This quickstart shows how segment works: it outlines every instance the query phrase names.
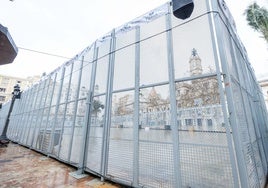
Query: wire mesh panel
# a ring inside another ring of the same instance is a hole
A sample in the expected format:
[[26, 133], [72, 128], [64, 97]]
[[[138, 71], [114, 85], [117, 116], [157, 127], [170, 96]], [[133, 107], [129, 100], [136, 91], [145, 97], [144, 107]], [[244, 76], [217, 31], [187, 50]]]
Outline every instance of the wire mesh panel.
[[140, 152], [139, 161], [139, 175], [140, 173], [139, 181], [140, 185], [142, 185], [146, 187], [175, 187], [174, 182], [174, 174], [173, 155], [173, 151], [172, 144], [167, 143], [155, 142], [150, 142], [140, 141], [140, 145], [139, 154]]
[[[131, 182], [133, 177], [133, 141], [129, 140], [130, 139], [117, 138], [113, 138], [110, 140], [109, 147], [109, 160], [107, 176], [109, 177], [110, 176], [114, 178], [112, 179], [121, 179], [125, 181]], [[111, 134], [115, 135], [114, 131], [115, 131], [119, 132], [116, 130], [111, 130]], [[125, 135], [130, 135], [130, 133], [126, 133]], [[123, 132], [124, 131], [119, 131], [121, 132]]]
[[[234, 111], [231, 116], [234, 118], [233, 125], [238, 127], [238, 132], [237, 130], [234, 136], [238, 138], [235, 140], [236, 150], [242, 150], [242, 154], [238, 154], [239, 162], [242, 162], [239, 167], [247, 172], [240, 177], [246, 181], [249, 187], [263, 187], [267, 172], [263, 172], [267, 169], [262, 166], [268, 166], [264, 155], [262, 142], [258, 142], [261, 140], [259, 129], [261, 127], [257, 125], [257, 118], [255, 113], [256, 109], [253, 101], [258, 101], [257, 93], [259, 88], [254, 89], [257, 84], [251, 67], [246, 58], [246, 52], [240, 49], [243, 47], [236, 35], [235, 31], [231, 24], [226, 27], [221, 21], [226, 21], [226, 8], [222, 7], [220, 9], [224, 12], [220, 21], [220, 25], [223, 39], [225, 41], [222, 45], [226, 55], [227, 64], [222, 65], [224, 71], [228, 71], [227, 75], [231, 76], [227, 83], [230, 82], [231, 90], [231, 94], [227, 95], [228, 103], [233, 103], [234, 107], [230, 107], [230, 111]], [[261, 114], [259, 114], [259, 119], [262, 119]], [[258, 146], [258, 152], [255, 151]]]
[[181, 165], [182, 181], [183, 186], [188, 187], [233, 187], [232, 176], [232, 174], [228, 150], [228, 147], [220, 147], [216, 145], [212, 146], [187, 144], [180, 144], [180, 152], [181, 156], [180, 161]]
[[75, 103], [73, 102], [71, 102], [67, 104], [65, 117], [64, 120], [64, 125], [62, 135], [60, 142], [60, 144], [59, 157], [64, 160], [68, 161], [69, 159], [70, 146], [73, 133], [72, 132], [72, 126], [74, 119], [73, 113], [74, 115], [75, 113], [74, 109], [75, 107]]
[[104, 126], [105, 116], [106, 100], [106, 94], [108, 77], [109, 57], [107, 54], [110, 52], [110, 40], [104, 38], [102, 44], [98, 50], [98, 60], [95, 62], [96, 66], [94, 82], [92, 82], [94, 86], [94, 93], [93, 91], [90, 113], [90, 125], [89, 136], [87, 141], [88, 143], [88, 147], [86, 163], [86, 167], [92, 171], [97, 173], [101, 173], [101, 169], [103, 153], [104, 152], [103, 147]]
[[78, 105], [76, 114], [76, 118], [74, 126], [75, 126], [74, 129], [73, 137], [72, 148], [71, 152], [70, 161], [73, 163], [78, 163], [80, 158], [82, 148], [83, 134], [83, 127], [85, 119], [85, 115], [83, 109], [85, 109], [85, 100], [80, 100], [79, 102], [78, 100]]
[[[51, 126], [51, 119], [52, 119], [54, 114], [52, 113], [51, 112], [51, 104], [53, 97], [53, 95], [55, 83], [56, 74], [54, 73], [53, 73], [48, 81], [48, 84], [46, 90], [46, 97], [44, 103], [44, 110], [42, 118], [42, 121], [40, 126], [38, 139], [37, 144], [37, 148], [42, 151], [45, 152], [48, 150], [49, 144], [48, 140], [50, 139], [51, 132], [49, 129], [47, 132], [47, 128]], [[52, 115], [52, 117], [49, 116]]]
[[[49, 75], [42, 78], [39, 83], [23, 92], [20, 101], [16, 101], [11, 117], [8, 135], [10, 139], [66, 162], [79, 168], [97, 174], [103, 178], [122, 182], [129, 186], [157, 188], [161, 187], [263, 187], [267, 173], [268, 140], [267, 127], [267, 113], [262, 95], [242, 44], [238, 38], [230, 15], [224, 1], [201, 0], [196, 2], [192, 16], [186, 20], [177, 19], [171, 14], [172, 4], [168, 3], [114, 30], [98, 40], [92, 45]], [[7, 102], [0, 111], [0, 132], [4, 127], [11, 102]]]
[[132, 90], [127, 92], [122, 92], [113, 94], [112, 109], [111, 123], [110, 132], [109, 149], [108, 162], [108, 170], [107, 175], [112, 177], [116, 179], [117, 178], [123, 179], [128, 181], [132, 181], [133, 173], [133, 117], [134, 107], [133, 109], [134, 94]]
[[[179, 126], [179, 132], [178, 136], [180, 144], [179, 146], [180, 152], [180, 159], [182, 179], [182, 185], [187, 187], [209, 187], [212, 185], [218, 187], [234, 187], [229, 149], [227, 143], [227, 138], [224, 120], [220, 99], [217, 78], [214, 76], [198, 79], [194, 79], [187, 81], [176, 83], [177, 95], [177, 122]], [[191, 56], [192, 60], [198, 62], [198, 58]]]
[[71, 80], [71, 84], [69, 90], [69, 99], [70, 101], [74, 101], [73, 109], [73, 113], [72, 115], [74, 119], [71, 123], [72, 126], [71, 131], [72, 134], [70, 142], [70, 147], [68, 157], [71, 163], [77, 164], [79, 160], [80, 152], [82, 143], [81, 139], [82, 139], [82, 129], [81, 125], [77, 124], [77, 120], [78, 110], [77, 112], [78, 104], [78, 100], [80, 89], [81, 72], [81, 68], [83, 65], [83, 56], [79, 57], [75, 62], [74, 60], [73, 66]]
[[[145, 25], [141, 25], [140, 29], [141, 37], [142, 38], [146, 36], [148, 37], [140, 43], [140, 57], [139, 101], [139, 120], [138, 141], [139, 145], [138, 152], [138, 167], [139, 173], [138, 182], [140, 186], [151, 187], [175, 187], [174, 160], [171, 128], [172, 126], [170, 120], [170, 98], [169, 87], [167, 83], [169, 79], [168, 61], [167, 38], [166, 32], [161, 32], [166, 29], [166, 17], [162, 16]], [[154, 36], [149, 38], [147, 33], [154, 33]]]
[[40, 142], [40, 135], [41, 125], [43, 120], [43, 116], [45, 111], [44, 107], [46, 102], [48, 89], [49, 80], [48, 78], [44, 80], [40, 83], [41, 85], [40, 92], [42, 93], [40, 97], [39, 111], [38, 118], [36, 124], [36, 128], [34, 138], [31, 147], [37, 149], [38, 145], [37, 143]]
[[[87, 123], [88, 117], [86, 116], [87, 112], [87, 104], [88, 106], [87, 98], [89, 94], [89, 89], [91, 81], [91, 76], [92, 70], [94, 47], [93, 49], [92, 47], [85, 50], [82, 57], [81, 62], [83, 62], [82, 66], [78, 67], [77, 64], [73, 71], [75, 75], [71, 76], [74, 78], [79, 80], [79, 84], [77, 85], [77, 89], [74, 90], [78, 91], [77, 93], [77, 103], [75, 121], [73, 129], [73, 134], [72, 147], [70, 155], [70, 161], [75, 164], [79, 163], [79, 160], [83, 154], [82, 151], [83, 151], [84, 133], [85, 129], [87, 129], [87, 125], [84, 123]], [[82, 70], [78, 71], [78, 68]]]
[[44, 84], [39, 83], [36, 87], [37, 87], [35, 95], [35, 100], [33, 110], [33, 115], [31, 121], [31, 129], [29, 135], [27, 139], [27, 145], [31, 147], [32, 147], [34, 138], [35, 138], [38, 125], [39, 116], [41, 115], [40, 112], [41, 97], [43, 90]]
[[174, 187], [174, 161], [173, 156], [172, 135], [171, 130], [169, 108], [170, 108], [167, 85], [147, 88], [140, 90], [140, 115], [139, 119], [140, 123], [139, 132], [139, 184], [144, 186], [159, 187]]
[[63, 127], [65, 120], [64, 116], [65, 112], [65, 108], [66, 104], [60, 104], [58, 108], [57, 118], [55, 122], [54, 140], [53, 138], [52, 143], [51, 154], [55, 156], [58, 156], [61, 143], [61, 140], [63, 131]]
[[101, 169], [102, 148], [103, 142], [103, 117], [104, 111], [105, 105], [104, 107], [105, 101], [105, 96], [100, 96], [93, 98], [93, 102], [91, 118], [90, 131], [88, 143], [87, 160], [87, 162], [86, 167], [95, 172], [100, 173]]
[[[122, 34], [116, 37], [116, 45], [115, 49], [117, 49], [114, 55], [114, 73], [112, 78], [113, 86], [113, 93], [111, 97], [111, 115], [109, 131], [109, 143], [108, 164], [107, 175], [115, 179], [120, 179], [125, 181], [132, 182], [133, 178], [133, 135], [134, 113], [134, 92], [133, 90], [135, 82], [135, 30]], [[123, 92], [115, 92], [119, 90], [128, 90]], [[127, 78], [129, 79], [122, 79]]]
[[2, 135], [2, 131], [3, 132], [6, 121], [8, 114], [9, 109], [11, 104], [11, 101], [10, 101], [6, 103], [4, 103], [6, 104], [2, 106], [0, 113], [0, 132]]
[[17, 115], [13, 115], [15, 116], [11, 118], [10, 125], [9, 125], [10, 127], [7, 132], [8, 137], [14, 141], [17, 142], [18, 140], [18, 134], [19, 136], [18, 129], [19, 119], [23, 116], [20, 114], [15, 114]]
[[25, 114], [23, 117], [23, 121], [22, 119], [24, 125], [22, 131], [20, 139], [20, 141], [22, 144], [26, 144], [27, 136], [27, 134], [29, 130], [29, 121], [28, 121], [31, 116], [30, 109], [31, 109], [32, 101], [31, 99], [30, 101], [30, 99], [32, 92], [32, 88], [30, 88], [27, 92], [27, 98], [25, 102], [24, 110]]
[[30, 126], [27, 138], [26, 145], [30, 146], [31, 145], [34, 134], [35, 129], [36, 121], [38, 117], [37, 114], [38, 116], [38, 111], [35, 110], [32, 112], [31, 123], [29, 126]]
[[[247, 115], [247, 120], [249, 125], [248, 130], [250, 136], [250, 140], [252, 152], [254, 157], [254, 165], [256, 169], [256, 173], [258, 177], [258, 180], [260, 184], [261, 185], [265, 183], [264, 181], [266, 177], [266, 172], [265, 172], [263, 167], [262, 164], [266, 164], [264, 160], [266, 159], [260, 157], [262, 157], [261, 151], [262, 153], [262, 144], [258, 143], [259, 140], [258, 135], [257, 133], [258, 129], [255, 117], [254, 116], [254, 112], [251, 111], [255, 108], [252, 106], [253, 107], [248, 106], [250, 105], [249, 100], [252, 100], [250, 96], [244, 91], [242, 91], [243, 100], [245, 111]], [[259, 181], [261, 180], [262, 182]]]
[[26, 121], [27, 123], [25, 127], [26, 127], [25, 132], [23, 136], [25, 139], [23, 141], [25, 145], [28, 145], [28, 141], [30, 136], [33, 134], [33, 130], [32, 125], [31, 123], [33, 118], [34, 118], [35, 113], [33, 112], [34, 110], [35, 104], [36, 94], [38, 87], [38, 85], [34, 85], [28, 92], [29, 92], [29, 101], [27, 106], [28, 106], [27, 110], [29, 115], [28, 114], [28, 119]]
[[244, 108], [243, 99], [241, 91], [237, 83], [233, 82], [232, 83], [232, 90], [234, 94], [234, 100], [236, 101], [235, 110], [236, 114], [236, 118], [239, 124], [239, 131], [240, 129], [239, 135], [241, 143], [241, 147], [243, 148], [243, 156], [246, 163], [247, 172], [250, 185], [250, 187], [254, 187], [259, 186], [259, 182], [255, 164], [255, 159], [252, 147], [250, 140], [251, 140], [249, 133], [249, 126], [253, 126], [248, 124], [247, 119], [247, 115]]

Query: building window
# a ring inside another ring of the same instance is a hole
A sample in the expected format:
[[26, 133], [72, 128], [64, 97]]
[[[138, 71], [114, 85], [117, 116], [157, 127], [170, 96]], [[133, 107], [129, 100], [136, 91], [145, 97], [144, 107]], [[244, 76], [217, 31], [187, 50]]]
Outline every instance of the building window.
[[185, 119], [185, 123], [187, 127], [188, 126], [193, 125], [193, 120], [191, 119]]
[[202, 126], [202, 119], [197, 119], [197, 124], [198, 126]]
[[6, 93], [4, 92], [6, 92], [6, 88], [0, 88], [0, 92]]
[[212, 119], [207, 119], [207, 124], [208, 126], [212, 126], [213, 124], [212, 123]]
[[0, 101], [5, 101], [6, 97], [4, 96], [0, 96]]

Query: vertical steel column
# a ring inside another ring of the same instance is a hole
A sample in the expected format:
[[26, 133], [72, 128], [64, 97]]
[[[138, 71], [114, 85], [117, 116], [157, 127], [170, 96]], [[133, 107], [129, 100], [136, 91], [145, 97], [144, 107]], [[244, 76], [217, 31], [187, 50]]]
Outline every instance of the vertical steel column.
[[[46, 125], [44, 130], [41, 144], [41, 148], [43, 147], [45, 135], [47, 128], [47, 127], [49, 123], [49, 119], [51, 107], [52, 103], [53, 95], [52, 95], [50, 100], [49, 105], [47, 108], [48, 108], [48, 114], [46, 120]], [[54, 76], [53, 82], [54, 81], [51, 94], [55, 94], [54, 93], [54, 91], [56, 82], [57, 72]], [[48, 87], [48, 91], [49, 89], [51, 87]], [[42, 152], [42, 149], [41, 150]]]
[[[265, 164], [264, 167], [267, 173], [268, 158], [267, 147], [265, 143], [265, 135], [267, 135], [267, 128], [265, 127], [267, 119], [268, 118], [263, 118], [266, 117], [267, 117], [267, 112], [264, 99], [262, 95], [262, 93], [260, 97], [258, 93], [261, 93], [259, 83], [258, 85], [257, 79], [254, 74], [251, 73], [252, 78], [255, 84], [255, 87], [257, 88], [253, 88], [254, 92], [254, 96], [255, 100], [253, 101], [252, 102], [254, 106], [255, 110], [251, 110], [255, 112], [255, 118], [259, 120], [260, 121], [259, 125], [261, 126], [255, 126], [258, 131], [259, 131], [258, 133], [261, 140], [263, 150], [263, 154], [262, 154], [265, 160]], [[263, 107], [264, 105], [264, 109]], [[266, 119], [266, 121], [264, 120]]]
[[[24, 145], [27, 145], [27, 142], [30, 130], [31, 124], [32, 113], [30, 112], [33, 110], [34, 106], [33, 104], [35, 100], [34, 98], [35, 94], [34, 96], [36, 88], [32, 87], [30, 90], [30, 102], [28, 104], [28, 108], [27, 110], [29, 115], [28, 115], [26, 123], [27, 121], [27, 123], [25, 127], [26, 127], [24, 134], [24, 136], [23, 136], [25, 141]], [[28, 125], [28, 130], [27, 128]]]
[[96, 48], [96, 41], [94, 44], [94, 49], [93, 62], [91, 70], [91, 76], [89, 84], [89, 90], [88, 95], [86, 101], [86, 107], [85, 120], [83, 130], [83, 137], [82, 148], [78, 166], [77, 174], [83, 174], [86, 167], [87, 160], [88, 146], [88, 142], [90, 130], [91, 114], [91, 106], [93, 98], [94, 88], [95, 82], [96, 70], [98, 54], [98, 48]]
[[[38, 129], [38, 133], [39, 135], [40, 131], [42, 125], [45, 108], [45, 105], [47, 100], [49, 88], [50, 79], [50, 75], [46, 80], [46, 83], [45, 84], [43, 93], [44, 93], [45, 93], [45, 97], [44, 101], [41, 100], [40, 105], [41, 109], [42, 108], [42, 112], [40, 118], [40, 124]], [[37, 148], [38, 138], [37, 139], [35, 144], [35, 148]], [[42, 106], [42, 102], [43, 102], [43, 106]], [[39, 146], [41, 143], [40, 141]], [[41, 149], [39, 148], [38, 148], [39, 150]], [[43, 98], [43, 94], [42, 95]]]
[[[258, 108], [256, 108], [255, 112], [256, 120], [257, 118], [260, 122], [259, 125], [261, 126], [257, 126], [259, 131], [259, 133], [258, 133], [262, 143], [262, 146], [264, 154], [263, 154], [264, 156], [266, 165], [265, 166], [266, 171], [267, 171], [268, 165], [268, 160], [267, 145], [265, 144], [267, 137], [267, 126], [266, 128], [267, 122], [266, 123], [265, 119], [267, 113], [266, 111], [261, 104], [261, 102], [263, 102], [264, 105], [265, 103], [266, 102], [262, 101], [260, 102], [259, 96], [256, 96], [257, 101], [253, 101], [255, 106], [258, 106]], [[257, 95], [256, 93], [255, 95]]]
[[106, 104], [104, 116], [105, 117], [104, 121], [103, 134], [102, 155], [101, 170], [101, 180], [104, 181], [104, 179], [107, 173], [109, 148], [109, 138], [110, 132], [111, 112], [112, 99], [113, 81], [114, 69], [115, 49], [116, 44], [115, 34], [115, 30], [113, 30], [111, 34], [110, 52], [109, 57], [109, 64], [107, 81], [106, 94], [106, 100], [105, 104]]
[[[31, 87], [30, 92], [30, 102], [28, 104], [29, 107], [27, 111], [28, 111], [28, 115], [27, 119], [26, 130], [24, 134], [24, 141], [25, 141], [24, 145], [27, 146], [27, 142], [29, 135], [31, 127], [31, 120], [33, 116], [33, 113], [32, 113], [34, 109], [35, 95], [35, 90], [37, 90], [37, 88]], [[28, 125], [28, 129], [27, 127]]]
[[133, 142], [133, 185], [134, 187], [138, 187], [139, 181], [139, 122], [139, 99], [140, 91], [139, 87], [140, 83], [140, 27], [138, 26], [136, 26], [136, 33], [135, 56], [135, 89], [134, 108], [134, 115]]
[[[260, 149], [260, 153], [261, 161], [262, 159], [267, 157], [264, 157], [262, 152], [261, 148], [263, 145], [258, 143], [258, 138], [261, 138], [259, 131], [259, 127], [257, 126], [257, 122], [254, 120], [257, 120], [256, 114], [255, 114], [257, 110], [253, 104], [251, 102], [254, 97], [255, 99], [253, 100], [257, 100], [257, 97], [255, 96], [255, 92], [251, 91], [248, 91], [245, 87], [244, 90], [246, 90], [246, 100], [242, 93], [243, 109], [247, 109], [247, 107], [246, 103], [247, 103], [249, 104], [247, 105], [252, 107], [249, 109], [251, 113], [254, 130], [254, 132], [253, 133], [249, 132], [249, 128], [248, 130], [248, 134], [250, 138], [252, 133], [253, 134], [255, 135], [258, 147], [259, 151]], [[241, 69], [241, 62], [239, 62], [239, 63], [235, 61], [237, 58], [236, 54], [234, 52], [235, 50], [234, 45], [229, 36], [229, 42], [231, 45], [232, 49], [230, 53], [233, 60], [233, 63], [232, 63], [236, 68], [236, 70]], [[247, 82], [247, 80], [244, 80], [242, 76], [242, 75], [239, 74], [242, 72], [237, 72], [238, 76], [239, 83]], [[249, 126], [251, 126], [249, 122], [250, 121], [248, 115], [246, 120]], [[258, 177], [258, 179], [260, 179], [259, 174], [257, 168], [256, 170], [256, 174]], [[250, 140], [250, 146], [252, 150], [253, 152], [254, 150], [253, 146]], [[255, 165], [256, 166], [257, 166], [255, 156], [254, 157], [253, 161]], [[251, 78], [249, 74], [248, 77], [248, 81], [251, 82], [252, 76]], [[246, 60], [242, 59], [244, 60], [242, 66], [247, 65], [244, 61]], [[251, 69], [246, 66], [245, 68], [248, 69]], [[250, 70], [247, 72], [251, 74]], [[265, 161], [265, 166], [267, 166], [267, 164]], [[242, 88], [241, 91], [242, 92], [243, 88], [241, 87]], [[246, 83], [243, 84], [246, 85]], [[254, 156], [254, 151], [253, 154]]]
[[[249, 104], [251, 107], [251, 112], [253, 117], [254, 127], [254, 128], [256, 132], [256, 139], [257, 145], [259, 149], [259, 151], [262, 167], [264, 174], [265, 175], [266, 175], [267, 163], [267, 155], [266, 157], [264, 146], [265, 142], [263, 142], [262, 134], [261, 133], [260, 128], [261, 126], [262, 128], [262, 117], [258, 118], [257, 115], [259, 111], [259, 108], [256, 108], [256, 104], [252, 101], [250, 101]], [[260, 120], [261, 122], [260, 124], [259, 122]], [[258, 122], [255, 122], [257, 121], [258, 119]], [[260, 127], [258, 125], [261, 125]]]
[[70, 146], [68, 156], [68, 161], [70, 161], [71, 153], [73, 145], [73, 140], [75, 128], [75, 124], [77, 115], [78, 99], [80, 90], [81, 81], [82, 73], [82, 69], [84, 60], [84, 56], [82, 56], [82, 61], [80, 66], [79, 75], [78, 84], [76, 94], [75, 104], [74, 111], [75, 112], [74, 117], [72, 124], [72, 132], [71, 130], [72, 136], [70, 142]]
[[[22, 100], [18, 100], [16, 103], [16, 104], [13, 108], [12, 112], [14, 112], [11, 114], [14, 114], [12, 118], [12, 123], [10, 123], [10, 125], [8, 127], [7, 131], [7, 135], [9, 135], [9, 139], [12, 140], [14, 139], [14, 131], [16, 127], [18, 121], [17, 120], [20, 115], [19, 114], [19, 110], [18, 106], [22, 103], [20, 101]], [[2, 113], [4, 113], [3, 111]]]
[[60, 79], [60, 87], [56, 103], [55, 115], [54, 120], [52, 124], [51, 139], [49, 144], [48, 153], [49, 154], [53, 153], [52, 152], [52, 143], [54, 143], [54, 139], [55, 135], [54, 136], [55, 131], [55, 127], [57, 122], [57, 118], [58, 114], [59, 106], [61, 95], [63, 85], [63, 81], [65, 70], [66, 69], [62, 68], [62, 73]]
[[20, 141], [21, 144], [24, 145], [24, 140], [26, 136], [28, 121], [30, 115], [28, 114], [31, 112], [29, 112], [31, 101], [32, 88], [31, 88], [27, 90], [27, 99], [26, 103], [27, 103], [24, 109], [24, 112], [28, 115], [24, 116], [24, 122], [23, 120], [24, 125], [23, 126], [23, 130]]
[[[218, 54], [217, 58], [218, 62], [216, 65], [220, 64], [222, 65], [222, 69], [224, 74], [223, 79], [225, 87], [226, 95], [227, 103], [228, 101], [229, 117], [230, 119], [226, 122], [230, 121], [230, 124], [232, 128], [233, 134], [233, 138], [235, 147], [236, 157], [236, 162], [232, 161], [234, 159], [232, 156], [231, 161], [232, 165], [236, 165], [237, 161], [240, 180], [239, 182], [241, 187], [246, 188], [249, 186], [246, 165], [244, 160], [243, 155], [240, 139], [238, 124], [236, 118], [236, 114], [234, 106], [234, 100], [232, 91], [230, 87], [231, 81], [229, 72], [228, 68], [226, 64], [227, 63], [225, 51], [223, 44], [221, 44], [225, 41], [220, 37], [223, 35], [222, 30], [220, 26], [219, 21], [215, 21], [215, 17], [211, 14], [210, 18], [213, 35], [213, 38], [217, 54]], [[212, 12], [213, 8], [212, 10], [212, 4], [211, 0], [207, 0], [209, 1], [209, 7]], [[239, 183], [234, 180], [235, 186], [239, 188]], [[228, 142], [228, 146], [231, 147], [232, 143], [229, 143], [229, 137]], [[236, 176], [236, 174], [234, 170], [233, 169], [234, 176]], [[237, 177], [234, 177], [234, 178], [238, 179], [238, 175]], [[225, 102], [222, 103], [225, 105]], [[231, 152], [231, 148], [229, 149]], [[219, 84], [222, 85], [222, 83]]]
[[[38, 93], [40, 86], [40, 84], [38, 84], [38, 86], [35, 92], [35, 93], [34, 97], [35, 96], [33, 104], [31, 111], [36, 111], [36, 105], [37, 101]], [[30, 144], [28, 145], [27, 142], [28, 144], [29, 135], [30, 137], [30, 132], [32, 124], [32, 122], [34, 118], [34, 113], [36, 112], [33, 112], [31, 117], [29, 121], [29, 129], [26, 140], [26, 146], [27, 145], [29, 146], [31, 146]], [[36, 123], [34, 126], [34, 128], [35, 130]], [[34, 129], [33, 131], [34, 133]]]
[[170, 123], [171, 123], [172, 134], [173, 150], [174, 170], [175, 183], [175, 187], [182, 187], [181, 170], [180, 162], [179, 139], [179, 134], [177, 120], [176, 90], [175, 86], [174, 61], [173, 40], [172, 32], [171, 13], [171, 7], [172, 6], [168, 5], [168, 12], [166, 15], [166, 20], [167, 40], [167, 50], [168, 60], [169, 80], [170, 100], [171, 119]]
[[[239, 187], [239, 183], [238, 168], [236, 161], [236, 157], [234, 151], [233, 143], [230, 126], [225, 98], [225, 94], [224, 89], [222, 83], [223, 82], [220, 67], [220, 61], [221, 63], [219, 52], [217, 41], [217, 36], [215, 35], [215, 31], [213, 26], [215, 25], [213, 19], [214, 13], [210, 13], [210, 16], [208, 16], [209, 20], [209, 24], [212, 42], [212, 43], [214, 54], [215, 63], [217, 75], [217, 80], [219, 89], [220, 97], [220, 102], [221, 102], [224, 119], [224, 121], [226, 132], [227, 141], [230, 159], [232, 170], [233, 177], [234, 187]], [[209, 0], [209, 3], [206, 5], [208, 6], [210, 11], [213, 11]]]
[[26, 125], [25, 120], [25, 115], [27, 112], [28, 107], [29, 107], [28, 103], [29, 97], [29, 92], [30, 94], [29, 89], [25, 94], [24, 106], [23, 107], [22, 112], [23, 110], [22, 121], [20, 123], [21, 128], [20, 130], [20, 134], [18, 142], [22, 144], [22, 141], [21, 140], [23, 139]]
[[[64, 130], [64, 123], [65, 123], [64, 121], [66, 117], [66, 111], [68, 103], [69, 96], [71, 83], [72, 73], [73, 67], [73, 63], [71, 63], [70, 67], [71, 65], [70, 76], [68, 82], [68, 87], [66, 95], [66, 98], [64, 102], [65, 103], [64, 110], [63, 120], [61, 128], [61, 132], [59, 140], [60, 143], [62, 139], [62, 137]], [[57, 155], [58, 158], [60, 153], [61, 147], [61, 143], [59, 145], [59, 149]], [[65, 66], [65, 71], [64, 71], [66, 74], [66, 68]], [[63, 82], [65, 80], [64, 78]]]
[[[41, 107], [43, 106], [41, 106], [44, 93], [43, 89], [45, 88], [47, 79], [43, 82], [45, 82], [44, 84], [44, 88], [40, 88], [42, 89], [41, 91], [39, 87], [39, 91], [41, 94], [40, 98], [39, 101], [40, 99], [38, 110], [37, 108], [38, 112], [35, 125], [33, 136], [30, 146], [30, 148], [33, 148], [33, 144], [37, 128], [39, 130], [37, 126], [38, 125], [38, 121], [42, 116], [43, 115], [41, 111]], [[42, 86], [41, 82], [40, 84], [39, 82], [40, 86]], [[40, 129], [40, 124], [39, 127]]]

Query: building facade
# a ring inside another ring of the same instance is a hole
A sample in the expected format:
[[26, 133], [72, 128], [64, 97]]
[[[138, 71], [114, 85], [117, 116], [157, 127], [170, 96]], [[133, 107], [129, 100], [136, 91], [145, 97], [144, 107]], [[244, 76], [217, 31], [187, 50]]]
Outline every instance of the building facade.
[[2, 104], [6, 102], [12, 98], [12, 93], [16, 84], [19, 83], [21, 90], [22, 91], [30, 87], [35, 83], [36, 83], [40, 80], [40, 76], [36, 76], [24, 78], [15, 77], [3, 75], [0, 75], [0, 103]]
[[265, 101], [266, 106], [268, 109], [268, 79], [262, 79], [264, 80], [259, 80], [258, 82], [262, 90], [264, 99]]
[[[216, 77], [208, 77], [203, 79], [196, 79], [186, 82], [178, 82], [176, 85], [177, 116], [177, 123], [180, 130], [195, 130], [218, 131], [224, 131], [223, 122], [223, 115], [220, 103], [220, 97], [217, 79]], [[146, 127], [152, 129], [170, 129], [170, 101], [169, 97], [164, 98], [157, 90], [154, 86], [149, 90], [145, 89], [140, 92], [141, 101], [140, 104], [140, 127]], [[132, 122], [131, 114], [133, 114], [134, 105], [133, 96], [129, 94], [119, 97], [114, 95], [112, 108], [113, 126], [118, 127], [128, 126], [130, 121]], [[199, 76], [203, 74], [202, 61], [198, 54], [196, 49], [193, 48], [189, 59], [189, 76]], [[125, 122], [120, 125], [116, 122]]]

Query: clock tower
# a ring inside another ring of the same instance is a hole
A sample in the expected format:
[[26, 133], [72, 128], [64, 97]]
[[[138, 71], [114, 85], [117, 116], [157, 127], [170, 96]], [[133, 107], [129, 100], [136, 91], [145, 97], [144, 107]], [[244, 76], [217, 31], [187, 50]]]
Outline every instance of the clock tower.
[[199, 75], [202, 74], [203, 69], [202, 71], [202, 69], [201, 60], [195, 48], [193, 48], [191, 56], [189, 61], [190, 67], [190, 72], [191, 76]]

